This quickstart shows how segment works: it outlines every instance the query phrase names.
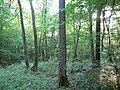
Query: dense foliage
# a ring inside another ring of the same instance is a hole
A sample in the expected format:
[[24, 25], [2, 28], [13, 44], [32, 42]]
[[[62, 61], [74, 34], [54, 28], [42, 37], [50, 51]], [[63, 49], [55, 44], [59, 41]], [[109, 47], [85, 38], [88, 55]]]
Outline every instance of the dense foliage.
[[[93, 43], [95, 43], [95, 25], [96, 11], [99, 6], [96, 0], [95, 1], [77, 0], [79, 1], [72, 0], [71, 1], [67, 3], [66, 7], [67, 33], [67, 58], [70, 60], [74, 59], [74, 55], [76, 51], [77, 55], [76, 59], [81, 60], [87, 58], [89, 58], [90, 52], [90, 42], [89, 37], [90, 39], [89, 28], [89, 12], [91, 12], [93, 17], [92, 21], [93, 33]], [[1, 0], [0, 5], [0, 10], [1, 14], [0, 21], [0, 50], [0, 57], [2, 60], [16, 62], [19, 60], [23, 60], [23, 54], [22, 37], [22, 33], [20, 25], [19, 12], [18, 6], [16, 1], [11, 1], [11, 3], [8, 1]], [[35, 5], [36, 5], [35, 9], [35, 13], [37, 30], [38, 39], [39, 53], [39, 59], [42, 60], [47, 60], [51, 58], [57, 58], [58, 50], [58, 21], [58, 14], [56, 13], [50, 12], [50, 7], [52, 3], [53, 2], [49, 1], [46, 4], [40, 1], [34, 1]], [[119, 41], [120, 43], [119, 36], [119, 24], [120, 20], [119, 15], [119, 0], [115, 2], [115, 6], [112, 6], [113, 1], [106, 2], [102, 1], [101, 0], [102, 6], [102, 12], [104, 12], [106, 17], [102, 17], [102, 13], [101, 16], [101, 39], [105, 40], [100, 42], [104, 42], [104, 45], [100, 45], [102, 50], [103, 47], [103, 51], [100, 53], [109, 53], [106, 51], [110, 48], [111, 48], [110, 52], [114, 55], [113, 57], [117, 59], [119, 58], [119, 47]], [[29, 59], [33, 59], [34, 50], [33, 45], [33, 36], [32, 23], [30, 13], [29, 5], [25, 6], [27, 7], [25, 8], [24, 4], [30, 4], [26, 1], [22, 1], [21, 3], [23, 8], [23, 21], [24, 19], [25, 28], [27, 43], [28, 55]], [[110, 34], [111, 45], [108, 44], [109, 37], [107, 29], [108, 26]], [[104, 22], [104, 27], [102, 24], [102, 19], [105, 18]], [[104, 28], [105, 26], [106, 30], [104, 32]], [[111, 8], [114, 7], [113, 9]]]
[[[20, 89], [27, 90], [42, 90], [40, 89], [47, 90], [55, 90], [59, 89], [57, 85], [58, 81], [57, 82], [58, 71], [57, 69], [59, 64], [58, 63], [60, 42], [59, 35], [59, 11], [58, 6], [54, 6], [57, 0], [20, 0], [22, 9], [24, 29], [25, 29], [26, 44], [27, 58], [31, 67], [35, 59], [39, 61], [38, 66], [38, 72], [34, 72], [30, 70], [25, 70], [25, 65], [19, 63], [25, 60], [24, 50], [23, 35], [21, 24], [21, 20], [19, 11], [19, 6], [17, 0], [0, 0], [0, 67], [4, 67], [5, 62], [7, 63], [6, 68], [0, 68], [0, 90], [22, 90]], [[116, 69], [116, 75], [120, 73], [117, 69], [119, 67], [120, 53], [120, 0], [66, 0], [66, 8], [60, 11], [65, 11], [66, 15], [65, 20], [67, 21], [63, 24], [66, 24], [66, 42], [65, 46], [67, 51], [66, 60], [64, 60], [64, 65], [67, 60], [67, 72], [68, 78], [70, 82], [70, 86], [66, 89], [71, 90], [99, 90], [100, 86], [99, 79], [99, 75], [100, 69], [105, 66], [113, 64]], [[35, 49], [38, 45], [38, 59], [35, 58], [36, 53]], [[32, 1], [34, 12], [33, 16], [33, 10], [31, 10], [30, 5]], [[96, 62], [100, 64], [101, 68], [96, 68], [97, 67]], [[37, 41], [35, 44], [35, 36]]]
[[[20, 89], [25, 90], [43, 90], [74, 90], [72, 89], [78, 90], [80, 89], [85, 90], [89, 89], [90, 86], [92, 90], [97, 90], [95, 89], [99, 87], [99, 85], [100, 84], [96, 83], [96, 79], [95, 77], [94, 79], [92, 75], [88, 76], [91, 78], [86, 78], [88, 72], [86, 73], [85, 74], [83, 69], [86, 69], [86, 67], [80, 69], [80, 67], [82, 64], [87, 65], [91, 64], [86, 62], [82, 63], [74, 62], [76, 63], [68, 62], [67, 67], [69, 68], [67, 68], [69, 76], [68, 79], [70, 80], [71, 86], [68, 88], [67, 89], [63, 88], [58, 88], [57, 83], [57, 74], [58, 72], [57, 67], [58, 65], [57, 60], [53, 60], [55, 61], [42, 62], [38, 64], [40, 65], [38, 72], [31, 72], [33, 71], [27, 72], [25, 70], [25, 65], [23, 64], [14, 64], [10, 66], [6, 69], [0, 69], [1, 74], [0, 75], [0, 89], [3, 90], [22, 90]], [[72, 70], [76, 71], [77, 72], [72, 73]], [[94, 71], [93, 73], [96, 75], [97, 75]], [[74, 63], [74, 67], [73, 69], [73, 65]], [[81, 71], [77, 71], [78, 69]], [[92, 83], [90, 80], [92, 79]], [[93, 84], [90, 84], [91, 83]]]

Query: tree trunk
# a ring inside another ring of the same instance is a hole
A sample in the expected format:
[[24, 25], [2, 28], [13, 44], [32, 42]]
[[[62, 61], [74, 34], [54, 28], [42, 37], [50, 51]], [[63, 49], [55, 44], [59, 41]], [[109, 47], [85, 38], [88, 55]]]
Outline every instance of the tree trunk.
[[75, 57], [78, 55], [75, 54], [77, 54], [75, 49], [76, 41], [76, 35], [75, 28], [76, 30], [75, 25], [75, 21], [73, 21], [73, 25], [74, 35], [73, 39], [74, 37], [74, 43], [73, 41], [74, 44], [73, 49], [74, 47], [73, 54], [74, 52], [73, 57], [73, 63], [75, 61]]
[[108, 36], [108, 46], [109, 44], [108, 51], [108, 57], [110, 62], [112, 62], [111, 51], [111, 47], [110, 49], [111, 45], [111, 41], [110, 36], [110, 31], [109, 26], [107, 26]]
[[48, 50], [47, 37], [47, 27], [46, 23], [47, 25], [46, 21], [47, 9], [47, 0], [45, 0], [43, 6], [44, 12], [43, 16], [44, 18], [43, 24], [44, 22], [43, 26], [44, 24], [44, 30], [45, 28], [44, 33], [44, 39], [45, 51], [45, 58], [43, 59], [48, 60], [49, 58]]
[[[81, 22], [79, 20], [79, 23], [78, 30], [77, 30], [75, 35], [76, 35], [74, 38], [74, 46], [75, 44], [74, 49], [74, 53], [73, 60], [76, 61], [77, 61], [77, 52], [79, 39], [79, 34], [81, 26]], [[75, 28], [74, 27], [74, 29], [75, 29]], [[75, 39], [75, 37], [76, 37], [76, 38]]]
[[18, 0], [19, 10], [20, 14], [21, 26], [22, 30], [23, 42], [24, 55], [24, 59], [26, 62], [26, 68], [28, 71], [29, 67], [29, 64], [27, 56], [27, 51], [26, 38], [24, 25], [23, 20], [22, 8], [21, 5], [20, 0]]
[[94, 48], [93, 37], [92, 24], [92, 13], [93, 12], [89, 11], [89, 23], [90, 35], [90, 58], [93, 64], [94, 63], [95, 63]]
[[103, 31], [101, 43], [101, 51], [103, 51], [104, 45], [103, 41], [104, 43], [105, 31], [105, 11], [103, 11]]
[[37, 32], [36, 28], [35, 19], [34, 9], [32, 4], [32, 0], [30, 0], [31, 13], [32, 17], [32, 22], [34, 35], [34, 40], [35, 54], [35, 60], [34, 64], [32, 68], [33, 71], [36, 71], [38, 67], [38, 51], [37, 38]]
[[41, 51], [42, 45], [41, 46], [42, 40], [42, 35], [40, 33], [39, 37], [40, 35], [39, 39], [38, 43], [39, 43], [38, 49], [39, 57], [41, 57], [42, 53], [41, 55]]
[[[2, 44], [3, 41], [1, 36], [2, 36], [3, 24], [4, 23], [0, 22], [0, 48], [1, 50], [3, 45]], [[2, 60], [1, 53], [0, 54], [0, 60]]]
[[110, 23], [111, 21], [110, 20], [112, 16], [112, 13], [114, 9], [115, 4], [115, 0], [113, 0], [112, 5], [111, 15], [109, 17], [108, 22], [108, 26], [106, 22], [106, 26], [108, 33], [108, 46], [109, 44], [108, 53], [108, 57], [110, 62], [114, 62], [112, 60], [112, 54], [111, 47], [111, 43], [110, 30]]
[[65, 20], [66, 22], [65, 17], [66, 19], [65, 14], [65, 9], [64, 11], [65, 7], [65, 0], [59, 0], [59, 43], [60, 41], [59, 50], [59, 69], [58, 73], [59, 71], [58, 79], [58, 83], [59, 87], [64, 86], [64, 87], [68, 87], [69, 86], [69, 82], [66, 74], [66, 29]]
[[49, 57], [48, 52], [48, 48], [47, 39], [47, 35], [45, 30], [44, 34], [45, 44], [45, 60], [48, 61]]
[[100, 66], [100, 24], [101, 20], [100, 22], [101, 9], [98, 9], [97, 12], [96, 26], [96, 62], [97, 66]]
[[44, 46], [44, 38], [43, 36], [42, 43], [42, 48], [41, 46], [42, 52], [41, 51], [42, 54], [42, 61], [46, 60], [45, 59], [45, 55]]

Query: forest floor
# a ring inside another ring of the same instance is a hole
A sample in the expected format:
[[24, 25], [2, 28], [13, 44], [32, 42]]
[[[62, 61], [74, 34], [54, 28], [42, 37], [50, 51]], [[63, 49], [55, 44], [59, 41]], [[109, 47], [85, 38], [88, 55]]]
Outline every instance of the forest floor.
[[[39, 63], [39, 70], [36, 72], [31, 72], [33, 71], [26, 72], [24, 64], [13, 64], [4, 69], [5, 68], [0, 68], [0, 90], [110, 90], [110, 89], [100, 89], [101, 86], [99, 78], [100, 74], [100, 68], [92, 68], [91, 66], [91, 62], [89, 61], [85, 61], [81, 63], [80, 61], [73, 62], [69, 61], [68, 60], [67, 67], [67, 73], [70, 84], [71, 85], [67, 88], [58, 88], [58, 84], [57, 86], [58, 80], [58, 63], [55, 59], [54, 61], [40, 62]], [[105, 87], [107, 86], [105, 85], [104, 85]], [[112, 90], [114, 90], [115, 89], [111, 89]]]

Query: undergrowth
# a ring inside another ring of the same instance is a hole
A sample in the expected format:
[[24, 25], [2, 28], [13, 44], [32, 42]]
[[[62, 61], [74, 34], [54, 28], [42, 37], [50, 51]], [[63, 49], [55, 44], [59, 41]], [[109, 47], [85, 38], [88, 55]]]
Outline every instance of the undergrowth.
[[[90, 90], [91, 87], [91, 90], [98, 90], [98, 87], [99, 85], [97, 81], [97, 78], [91, 76], [91, 75], [89, 74], [93, 72], [87, 72], [87, 74], [84, 73], [89, 69], [87, 68], [86, 67], [91, 64], [89, 62], [87, 63], [83, 62], [83, 63], [79, 62], [75, 62], [73, 63], [68, 61], [67, 66], [67, 72], [68, 78], [70, 82], [70, 84], [69, 88], [58, 88], [57, 82], [58, 78], [58, 63], [55, 59], [54, 61], [43, 62], [39, 62], [39, 68], [37, 72], [34, 72], [30, 71], [27, 73], [26, 74], [25, 65], [21, 64], [13, 64], [7, 67], [6, 69], [0, 68], [0, 90]], [[83, 65], [84, 64], [84, 67]]]

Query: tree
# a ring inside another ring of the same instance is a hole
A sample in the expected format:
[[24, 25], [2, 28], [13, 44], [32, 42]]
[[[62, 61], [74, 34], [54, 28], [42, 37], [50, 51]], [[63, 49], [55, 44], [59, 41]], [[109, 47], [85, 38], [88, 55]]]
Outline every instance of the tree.
[[104, 43], [105, 31], [105, 10], [102, 11], [103, 24], [103, 31], [102, 35], [101, 39], [102, 37], [101, 42], [101, 51], [103, 51], [104, 44], [103, 41]]
[[108, 53], [109, 61], [112, 62], [113, 62], [112, 57], [112, 51], [110, 50], [113, 50], [109, 47], [111, 47], [111, 37], [110, 32], [111, 34], [110, 29], [111, 18], [113, 13], [113, 12], [115, 4], [115, 0], [113, 0], [112, 5], [111, 9], [112, 7], [111, 12], [111, 16], [110, 14], [108, 21], [108, 25], [106, 22], [106, 26], [108, 34], [108, 46], [109, 44]]
[[[44, 51], [45, 51], [45, 55], [44, 58], [45, 60], [48, 60], [49, 59], [49, 55], [48, 55], [48, 45], [47, 45], [47, 25], [46, 24], [48, 23], [46, 21], [47, 21], [47, 0], [44, 0], [44, 3], [43, 3], [43, 18], [44, 18], [43, 24], [44, 26], [43, 27], [44, 27], [43, 29], [46, 29], [44, 30], [43, 42], [45, 46], [45, 50]], [[44, 49], [44, 48], [43, 49]], [[44, 53], [44, 52], [43, 53]]]
[[59, 47], [59, 70], [58, 83], [59, 87], [63, 86], [68, 87], [69, 86], [69, 82], [66, 74], [66, 27], [65, 20], [66, 22], [65, 11], [65, 0], [59, 0], [59, 44], [60, 42]]
[[100, 18], [101, 12], [101, 8], [98, 8], [97, 12], [96, 25], [96, 63], [99, 67], [100, 65], [100, 21], [101, 23]]
[[38, 67], [38, 51], [37, 38], [37, 33], [35, 19], [34, 8], [33, 7], [32, 0], [28, 1], [30, 2], [31, 12], [32, 18], [32, 22], [34, 35], [34, 40], [35, 54], [35, 60], [34, 64], [32, 68], [33, 71], [36, 71]]
[[[74, 27], [74, 31], [76, 31], [74, 36], [74, 55], [73, 55], [73, 61], [77, 61], [78, 55], [77, 55], [78, 54], [78, 51], [77, 50], [78, 50], [78, 44], [79, 44], [79, 33], [80, 33], [80, 29], [81, 29], [81, 21], [78, 21], [78, 23], [79, 24], [77, 29], [75, 28], [75, 21], [73, 26]], [[75, 30], [76, 29], [76, 30]]]
[[90, 58], [92, 62], [92, 63], [96, 63], [95, 62], [94, 49], [93, 37], [93, 33], [92, 26], [93, 28], [92, 23], [92, 12], [90, 8], [89, 13], [89, 23], [90, 35]]
[[22, 33], [23, 38], [23, 42], [24, 54], [24, 59], [26, 62], [26, 69], [29, 69], [29, 64], [27, 56], [27, 51], [26, 38], [24, 25], [23, 20], [22, 8], [21, 5], [20, 0], [18, 0], [19, 10], [21, 23]]
[[22, 60], [24, 59], [19, 56], [23, 56], [23, 52], [22, 48], [20, 51], [19, 47], [23, 47], [23, 45], [21, 45], [23, 40], [18, 38], [21, 38], [21, 30], [17, 30], [19, 29], [18, 26], [19, 28], [19, 23], [17, 23], [15, 22], [19, 19], [15, 17], [19, 16], [17, 15], [19, 14], [14, 12], [14, 11], [17, 7], [15, 5], [14, 9], [9, 7], [8, 3], [4, 0], [1, 0], [0, 3], [0, 15], [1, 13], [0, 17], [1, 15], [0, 20], [0, 59], [3, 61], [8, 61], [6, 62], [11, 63], [18, 62], [18, 60]]
[[93, 35], [93, 18], [92, 17], [94, 10], [95, 9], [92, 1], [89, 1], [87, 0], [88, 10], [88, 15], [89, 25], [89, 29], [90, 33], [89, 31], [90, 37], [90, 58], [92, 62], [93, 66], [95, 62], [94, 48], [94, 42], [93, 38], [94, 40]]

